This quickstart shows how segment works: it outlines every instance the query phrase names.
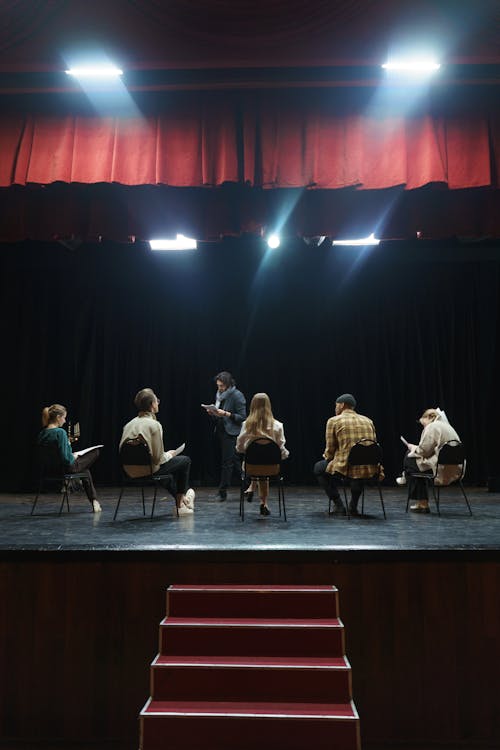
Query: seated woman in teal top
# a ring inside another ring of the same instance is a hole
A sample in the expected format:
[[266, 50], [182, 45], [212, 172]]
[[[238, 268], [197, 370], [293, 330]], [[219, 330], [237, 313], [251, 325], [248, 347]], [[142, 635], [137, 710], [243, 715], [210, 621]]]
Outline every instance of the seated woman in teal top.
[[62, 428], [66, 421], [67, 411], [65, 407], [59, 404], [54, 404], [42, 410], [42, 424], [44, 428], [38, 435], [37, 444], [42, 447], [56, 444], [64, 471], [71, 473], [82, 473], [86, 475], [82, 480], [85, 491], [94, 512], [100, 512], [102, 508], [97, 498], [95, 488], [89, 468], [99, 456], [99, 449], [97, 448], [87, 451], [84, 455], [74, 457], [67, 433]]

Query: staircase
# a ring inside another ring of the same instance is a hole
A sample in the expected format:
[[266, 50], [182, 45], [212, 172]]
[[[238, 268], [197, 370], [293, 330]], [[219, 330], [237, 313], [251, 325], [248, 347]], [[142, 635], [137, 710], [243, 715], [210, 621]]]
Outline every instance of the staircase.
[[359, 718], [352, 699], [351, 670], [345, 655], [343, 625], [338, 616], [338, 590], [331, 586], [192, 586], [173, 585], [167, 590], [167, 615], [160, 625], [160, 652], [151, 664], [151, 695], [140, 715], [140, 750], [289, 750], [360, 750]]

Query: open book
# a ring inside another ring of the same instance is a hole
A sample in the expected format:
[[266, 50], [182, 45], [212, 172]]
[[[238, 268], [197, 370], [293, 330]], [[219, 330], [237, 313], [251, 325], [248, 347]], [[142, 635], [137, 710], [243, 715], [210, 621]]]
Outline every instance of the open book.
[[84, 455], [90, 451], [100, 448], [105, 447], [102, 445], [95, 445], [88, 448], [72, 452], [76, 459], [77, 458]]
[[209, 414], [213, 415], [217, 415], [217, 407], [213, 404], [207, 405], [209, 404], [201, 404], [201, 405]]

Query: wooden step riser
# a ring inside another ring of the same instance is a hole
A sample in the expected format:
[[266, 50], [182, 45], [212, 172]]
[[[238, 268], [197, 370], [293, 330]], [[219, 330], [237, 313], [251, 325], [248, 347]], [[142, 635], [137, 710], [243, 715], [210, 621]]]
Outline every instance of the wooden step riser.
[[224, 667], [153, 666], [151, 670], [151, 694], [153, 699], [159, 701], [179, 700], [186, 701], [254, 701], [338, 703], [348, 703], [351, 699], [351, 669], [295, 669]]
[[168, 590], [167, 595], [167, 612], [168, 616], [183, 617], [259, 618], [267, 619], [276, 618], [280, 619], [297, 618], [325, 619], [338, 617], [338, 591], [303, 592], [297, 591], [265, 592], [198, 591]]
[[228, 626], [169, 626], [168, 622], [160, 626], [160, 653], [166, 655], [182, 655], [205, 656], [214, 655], [225, 656], [229, 655], [242, 656], [258, 655], [263, 656], [279, 656], [339, 657], [344, 655], [344, 631], [342, 627], [334, 628], [318, 628], [314, 626], [297, 628], [288, 627]]
[[183, 750], [187, 748], [200, 750], [263, 750], [268, 748], [292, 750], [360, 750], [359, 719], [344, 720], [303, 718], [298, 719], [288, 718], [212, 717], [183, 717], [141, 716], [141, 750]]

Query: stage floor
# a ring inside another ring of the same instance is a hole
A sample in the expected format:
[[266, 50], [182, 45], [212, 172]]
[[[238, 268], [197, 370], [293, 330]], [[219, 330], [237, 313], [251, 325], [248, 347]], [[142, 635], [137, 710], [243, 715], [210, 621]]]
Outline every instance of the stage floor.
[[[196, 507], [193, 516], [175, 517], [173, 500], [157, 501], [154, 518], [142, 516], [142, 505], [132, 489], [121, 503], [117, 521], [112, 521], [119, 488], [100, 488], [99, 496], [103, 509], [102, 513], [93, 514], [83, 494], [70, 495], [71, 512], [58, 515], [60, 499], [56, 494], [41, 496], [34, 516], [29, 516], [34, 496], [25, 494], [0, 494], [0, 520], [1, 526], [0, 551], [4, 554], [38, 552], [148, 553], [203, 554], [210, 558], [250, 553], [268, 555], [288, 553], [297, 556], [314, 553], [331, 558], [398, 557], [405, 553], [419, 557], [426, 554], [469, 557], [471, 553], [496, 558], [500, 549], [500, 506], [498, 494], [489, 493], [483, 488], [466, 488], [474, 516], [469, 516], [465, 503], [456, 487], [442, 493], [440, 517], [431, 503], [431, 515], [405, 513], [406, 495], [402, 488], [384, 488], [387, 521], [383, 517], [378, 495], [370, 489], [365, 500], [365, 517], [350, 519], [327, 515], [327, 499], [314, 487], [291, 487], [286, 489], [287, 523], [279, 517], [276, 495], [270, 495], [271, 517], [259, 516], [259, 502], [246, 503], [244, 523], [239, 518], [239, 495], [236, 489], [231, 492], [226, 502], [213, 501], [214, 489], [197, 488]], [[147, 499], [146, 512], [150, 514], [151, 500]]]

